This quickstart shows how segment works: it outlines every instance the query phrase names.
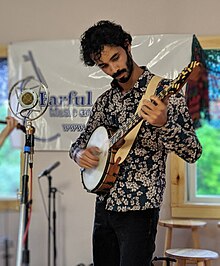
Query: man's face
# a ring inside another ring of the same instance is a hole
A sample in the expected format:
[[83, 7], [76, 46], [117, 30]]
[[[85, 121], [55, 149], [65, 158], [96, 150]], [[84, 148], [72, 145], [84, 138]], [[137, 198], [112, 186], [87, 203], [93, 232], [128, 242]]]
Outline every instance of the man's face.
[[106, 45], [101, 53], [101, 57], [95, 61], [98, 67], [102, 69], [105, 73], [115, 79], [120, 83], [125, 83], [130, 79], [133, 69], [133, 61], [130, 55], [130, 44], [127, 49], [128, 50], [126, 50], [119, 46], [108, 46]]

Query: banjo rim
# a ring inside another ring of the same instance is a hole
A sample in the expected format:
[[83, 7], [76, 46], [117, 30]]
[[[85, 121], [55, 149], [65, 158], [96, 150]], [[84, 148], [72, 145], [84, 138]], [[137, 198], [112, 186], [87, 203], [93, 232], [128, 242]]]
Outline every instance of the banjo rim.
[[109, 149], [108, 151], [108, 155], [106, 161], [106, 163], [102, 176], [101, 176], [99, 181], [96, 186], [92, 189], [90, 189], [86, 186], [84, 178], [84, 173], [83, 173], [84, 171], [81, 172], [81, 174], [83, 186], [87, 191], [93, 193], [98, 192], [98, 191], [101, 187], [101, 186], [104, 182], [106, 178], [104, 177], [106, 177], [106, 173], [109, 167], [109, 163], [111, 155], [111, 151]]
[[[106, 174], [109, 167], [109, 163], [111, 158], [111, 150], [109, 147], [107, 153], [105, 160], [105, 166], [103, 167], [103, 171], [102, 176], [101, 174], [98, 181], [94, 186], [94, 187], [90, 189], [86, 184], [85, 179], [85, 171], [88, 169], [83, 169], [85, 170], [81, 172], [81, 177], [83, 185], [83, 186], [87, 191], [88, 192], [95, 193], [100, 189], [102, 184], [104, 183]], [[91, 135], [88, 141], [87, 146], [88, 147], [90, 141], [95, 131], [102, 130], [106, 133], [108, 139], [109, 139], [109, 135], [107, 130], [104, 126], [100, 126], [96, 128]]]

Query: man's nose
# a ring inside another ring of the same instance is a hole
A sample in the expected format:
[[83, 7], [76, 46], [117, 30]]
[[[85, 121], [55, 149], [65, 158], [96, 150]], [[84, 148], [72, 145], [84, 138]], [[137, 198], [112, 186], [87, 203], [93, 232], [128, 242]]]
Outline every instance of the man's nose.
[[115, 65], [113, 63], [110, 67], [110, 70], [112, 75], [118, 72], [119, 68]]

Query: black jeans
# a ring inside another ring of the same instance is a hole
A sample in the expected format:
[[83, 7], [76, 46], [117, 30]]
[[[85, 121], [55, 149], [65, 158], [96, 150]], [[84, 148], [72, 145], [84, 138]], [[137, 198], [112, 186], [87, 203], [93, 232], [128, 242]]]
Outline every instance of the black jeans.
[[149, 209], [142, 211], [114, 212], [105, 210], [105, 202], [96, 201], [96, 208], [94, 225], [93, 236], [93, 258], [94, 266], [150, 266], [155, 247], [155, 241], [157, 230], [157, 225], [159, 217], [159, 208]]

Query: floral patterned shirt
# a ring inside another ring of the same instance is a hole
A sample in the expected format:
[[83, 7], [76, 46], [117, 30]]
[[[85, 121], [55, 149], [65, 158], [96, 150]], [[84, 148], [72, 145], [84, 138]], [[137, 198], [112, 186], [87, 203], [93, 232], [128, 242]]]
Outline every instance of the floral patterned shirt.
[[[196, 161], [200, 156], [202, 152], [202, 148], [196, 136], [183, 94], [178, 93], [169, 97], [168, 108], [168, 119], [166, 124], [162, 127], [155, 127], [144, 121], [128, 155], [120, 167], [119, 173], [116, 181], [109, 193], [103, 196], [98, 196], [99, 201], [106, 199], [106, 209], [113, 211], [122, 212], [133, 210], [144, 210], [150, 208], [159, 208], [161, 205], [166, 184], [165, 173], [167, 156], [169, 152], [174, 152], [187, 162], [192, 163]], [[144, 71], [132, 89], [124, 95], [115, 81], [111, 82], [111, 88], [103, 93], [97, 100], [93, 106], [91, 114], [85, 129], [70, 149], [70, 157], [80, 149], [84, 149], [92, 133], [97, 127], [102, 126], [109, 130], [117, 130], [130, 118], [134, 115], [141, 99], [146, 90], [147, 86], [153, 75], [145, 66]], [[157, 92], [171, 81], [164, 79], [158, 84]]]

